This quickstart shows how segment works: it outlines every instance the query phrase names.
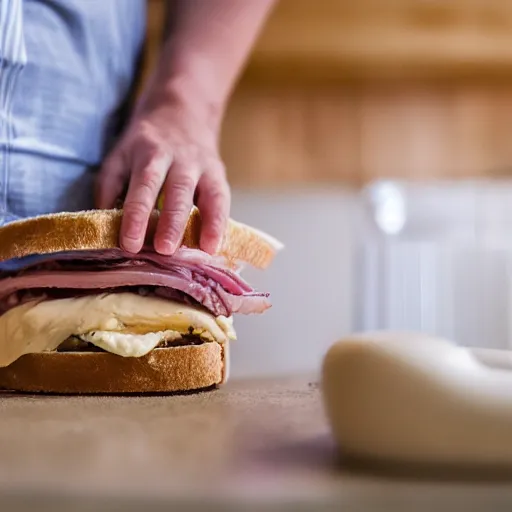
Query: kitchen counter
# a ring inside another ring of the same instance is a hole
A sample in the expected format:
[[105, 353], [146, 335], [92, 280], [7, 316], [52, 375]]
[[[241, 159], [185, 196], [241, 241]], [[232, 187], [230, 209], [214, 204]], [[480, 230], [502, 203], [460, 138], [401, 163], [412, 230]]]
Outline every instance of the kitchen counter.
[[145, 511], [217, 509], [250, 510], [290, 510], [399, 511], [404, 510], [494, 511], [509, 510], [512, 503], [512, 486], [505, 482], [459, 481], [395, 476], [351, 471], [337, 457], [323, 413], [319, 388], [313, 378], [253, 381], [234, 381], [222, 389], [193, 395], [137, 397], [81, 397], [0, 395], [0, 510], [81, 511], [106, 510]]

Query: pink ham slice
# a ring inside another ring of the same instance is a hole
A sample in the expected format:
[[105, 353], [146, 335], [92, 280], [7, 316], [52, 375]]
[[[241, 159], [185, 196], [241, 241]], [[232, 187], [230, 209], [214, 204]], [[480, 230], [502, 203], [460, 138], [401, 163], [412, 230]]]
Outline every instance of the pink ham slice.
[[[223, 259], [212, 256], [199, 250], [181, 247], [172, 257], [162, 255], [146, 250], [136, 254], [126, 253], [119, 249], [96, 251], [77, 251], [28, 257], [29, 262], [24, 264], [22, 258], [16, 265], [17, 271], [43, 267], [57, 270], [72, 265], [73, 270], [78, 270], [82, 268], [91, 269], [90, 263], [94, 262], [97, 268], [105, 268], [113, 265], [118, 266], [131, 266], [143, 262], [151, 262], [164, 269], [174, 269], [178, 267], [183, 267], [203, 272], [219, 282], [223, 286], [234, 293], [253, 292], [253, 288], [231, 269], [224, 264]], [[0, 266], [0, 277], [2, 272]], [[234, 290], [230, 289], [235, 286]]]
[[[153, 287], [156, 291], [155, 295], [163, 297], [176, 298], [176, 291], [193, 299], [217, 316], [221, 315], [261, 313], [270, 307], [268, 294], [258, 293], [239, 276], [227, 267], [216, 267], [221, 263], [205, 253], [190, 249], [181, 249], [174, 257], [167, 257], [146, 251], [136, 255], [128, 255], [118, 250], [107, 251], [64, 253], [30, 258], [31, 263], [26, 265], [20, 262], [17, 273], [3, 273], [4, 277], [0, 281], [0, 304], [3, 312], [23, 301], [22, 296], [32, 290], [43, 299], [51, 295], [51, 290], [101, 290], [125, 289], [129, 287]], [[45, 288], [49, 293], [46, 297]]]

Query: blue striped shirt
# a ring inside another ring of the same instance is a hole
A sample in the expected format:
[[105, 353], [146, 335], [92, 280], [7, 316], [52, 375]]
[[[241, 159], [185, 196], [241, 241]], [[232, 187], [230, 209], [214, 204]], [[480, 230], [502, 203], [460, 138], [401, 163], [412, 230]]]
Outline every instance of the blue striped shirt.
[[119, 130], [121, 108], [130, 92], [144, 39], [146, 6], [145, 0], [0, 0], [0, 222], [49, 212], [84, 209], [92, 206], [94, 173]]

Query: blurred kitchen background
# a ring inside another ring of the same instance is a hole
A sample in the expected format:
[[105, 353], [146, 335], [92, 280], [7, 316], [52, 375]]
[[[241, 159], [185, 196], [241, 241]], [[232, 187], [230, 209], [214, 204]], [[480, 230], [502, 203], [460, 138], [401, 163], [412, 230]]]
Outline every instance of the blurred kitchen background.
[[[383, 328], [419, 329], [449, 337], [462, 344], [496, 347], [512, 346], [512, 230], [512, 72], [512, 0], [281, 0], [271, 15], [234, 94], [223, 129], [222, 151], [233, 189], [232, 216], [269, 232], [287, 245], [268, 272], [247, 271], [245, 276], [261, 289], [271, 291], [274, 308], [263, 316], [236, 319], [239, 340], [232, 348], [232, 375], [239, 376], [316, 371], [329, 344], [353, 330]], [[148, 63], [150, 67], [165, 0], [150, 0]]]

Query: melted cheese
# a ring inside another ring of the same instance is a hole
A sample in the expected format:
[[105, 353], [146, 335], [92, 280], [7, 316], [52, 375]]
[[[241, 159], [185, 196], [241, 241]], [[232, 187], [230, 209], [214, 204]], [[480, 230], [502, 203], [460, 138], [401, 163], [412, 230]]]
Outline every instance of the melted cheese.
[[165, 340], [170, 341], [180, 339], [181, 335], [178, 331], [167, 330], [166, 331], [154, 332], [143, 334], [130, 334], [111, 331], [95, 331], [91, 333], [80, 335], [81, 339], [90, 343], [106, 351], [125, 357], [141, 357], [152, 351], [161, 341]]
[[[217, 317], [191, 306], [155, 297], [144, 297], [130, 293], [119, 294], [106, 294], [39, 302], [30, 302], [12, 309], [0, 316], [0, 366], [6, 366], [25, 354], [55, 350], [64, 340], [73, 335], [90, 338], [86, 339], [103, 349], [122, 355], [143, 355], [144, 350], [150, 351], [162, 338], [161, 332], [170, 331], [182, 334], [192, 332], [212, 341], [223, 343], [236, 338], [231, 318]], [[125, 334], [122, 338], [113, 334], [94, 336], [99, 331]], [[145, 337], [149, 333], [156, 335]], [[159, 340], [152, 346], [155, 340]]]

